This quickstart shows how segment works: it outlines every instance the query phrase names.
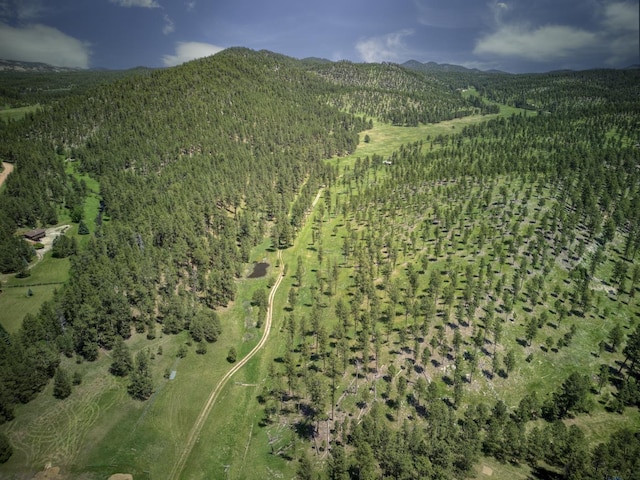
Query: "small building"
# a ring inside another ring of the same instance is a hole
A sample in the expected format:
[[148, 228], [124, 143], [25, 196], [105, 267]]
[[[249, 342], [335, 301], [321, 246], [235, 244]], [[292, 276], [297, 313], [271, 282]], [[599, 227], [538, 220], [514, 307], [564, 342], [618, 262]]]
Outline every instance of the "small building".
[[43, 229], [36, 229], [23, 233], [24, 238], [25, 238], [34, 242], [38, 242], [39, 241], [46, 236], [46, 231]]

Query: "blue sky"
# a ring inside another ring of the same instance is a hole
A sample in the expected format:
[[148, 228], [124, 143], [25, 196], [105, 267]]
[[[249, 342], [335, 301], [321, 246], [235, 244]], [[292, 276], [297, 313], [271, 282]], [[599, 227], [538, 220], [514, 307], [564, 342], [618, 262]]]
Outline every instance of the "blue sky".
[[313, 56], [335, 60], [346, 59], [357, 62], [402, 62], [413, 59], [423, 62], [453, 63], [483, 69], [498, 69], [516, 73], [549, 71], [558, 69], [617, 68], [639, 63], [639, 5], [637, 0], [324, 0], [125, 0], [0, 0], [0, 58], [49, 63], [55, 65], [88, 68], [102, 67], [120, 69], [143, 65], [153, 67], [172, 66], [234, 46], [271, 50], [298, 58]]

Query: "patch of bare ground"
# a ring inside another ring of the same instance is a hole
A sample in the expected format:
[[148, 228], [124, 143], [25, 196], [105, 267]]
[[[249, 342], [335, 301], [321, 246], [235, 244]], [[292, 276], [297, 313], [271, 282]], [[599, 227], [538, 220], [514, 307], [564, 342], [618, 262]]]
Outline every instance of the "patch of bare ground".
[[33, 480], [62, 480], [65, 478], [60, 473], [60, 467], [54, 467], [47, 463], [44, 470], [36, 474], [33, 478]]
[[2, 162], [2, 165], [3, 169], [0, 173], [0, 186], [3, 186], [2, 185], [8, 176], [13, 170], [14, 169], [14, 165], [10, 163], [4, 162]]

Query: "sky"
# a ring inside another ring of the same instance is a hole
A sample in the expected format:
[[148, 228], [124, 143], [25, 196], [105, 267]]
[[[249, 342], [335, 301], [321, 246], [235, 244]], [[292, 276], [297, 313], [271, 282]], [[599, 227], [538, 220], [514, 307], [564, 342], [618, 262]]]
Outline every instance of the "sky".
[[265, 49], [298, 58], [317, 57], [337, 61], [402, 63], [409, 60], [456, 64], [484, 70], [496, 69], [514, 73], [539, 72], [563, 69], [620, 68], [639, 63], [639, 0], [248, 0], [0, 0], [0, 59], [42, 62], [65, 67], [124, 69], [138, 66], [169, 67], [194, 59], [214, 54], [228, 47], [241, 46], [257, 50]]

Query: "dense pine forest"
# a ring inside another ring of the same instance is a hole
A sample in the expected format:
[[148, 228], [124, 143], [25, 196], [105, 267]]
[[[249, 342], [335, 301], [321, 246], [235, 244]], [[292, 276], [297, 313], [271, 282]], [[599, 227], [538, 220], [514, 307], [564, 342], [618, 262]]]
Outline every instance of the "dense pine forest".
[[[34, 312], [2, 321], [0, 343], [0, 460], [9, 478], [29, 478], [46, 462], [57, 462], [70, 476], [115, 473], [121, 465], [145, 478], [164, 478], [183, 455], [192, 455], [172, 478], [202, 478], [230, 477], [367, 478], [637, 478], [639, 453], [640, 273], [640, 163], [637, 70], [602, 70], [526, 75], [473, 72], [419, 72], [393, 64], [301, 61], [269, 52], [235, 48], [170, 69], [85, 73], [21, 74], [2, 78], [2, 103], [12, 107], [39, 105], [22, 118], [1, 123], [0, 159], [15, 167], [0, 190], [0, 301], [16, 288], [36, 290], [41, 246], [22, 237], [29, 230], [69, 224], [69, 232], [54, 239], [50, 262], [65, 262], [64, 278]], [[246, 426], [203, 427], [200, 443], [219, 442], [220, 453], [183, 451], [193, 421], [226, 368], [249, 352], [260, 336], [270, 307], [274, 321], [265, 351], [247, 367], [245, 393], [230, 393], [227, 400], [250, 409], [246, 419], [213, 413], [215, 423], [231, 417]], [[28, 408], [46, 401], [111, 413], [76, 413], [90, 419], [76, 446], [49, 447], [34, 433], [46, 419]], [[247, 279], [254, 262], [272, 263], [265, 279]], [[276, 252], [284, 256], [284, 278], [272, 301], [268, 296], [281, 261]], [[182, 375], [208, 393], [174, 390]], [[99, 446], [82, 455], [79, 445], [85, 436]], [[108, 446], [105, 437], [113, 436], [132, 448]], [[123, 433], [126, 418], [144, 433]], [[242, 472], [248, 454], [254, 470]]]

